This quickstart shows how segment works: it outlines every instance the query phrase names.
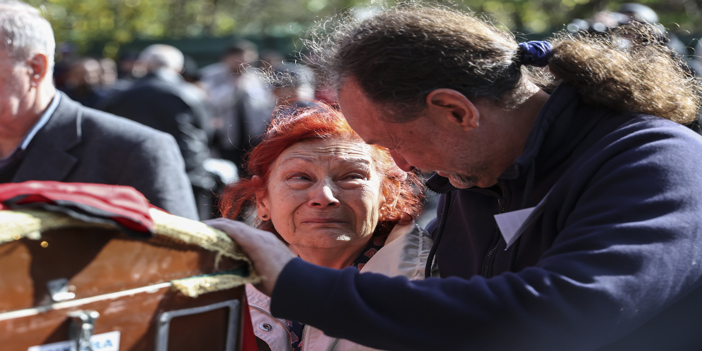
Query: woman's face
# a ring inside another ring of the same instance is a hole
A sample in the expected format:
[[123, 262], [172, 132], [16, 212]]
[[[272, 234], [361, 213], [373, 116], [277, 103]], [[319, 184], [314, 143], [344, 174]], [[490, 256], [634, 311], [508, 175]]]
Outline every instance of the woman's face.
[[298, 142], [287, 149], [273, 162], [266, 193], [257, 195], [257, 217], [264, 219], [266, 215], [272, 220], [272, 224], [285, 241], [294, 247], [319, 248], [327, 248], [347, 246], [354, 247], [365, 244], [370, 238], [378, 222], [379, 209], [384, 200], [380, 190], [381, 183], [367, 145], [363, 143], [334, 139], [323, 139]]

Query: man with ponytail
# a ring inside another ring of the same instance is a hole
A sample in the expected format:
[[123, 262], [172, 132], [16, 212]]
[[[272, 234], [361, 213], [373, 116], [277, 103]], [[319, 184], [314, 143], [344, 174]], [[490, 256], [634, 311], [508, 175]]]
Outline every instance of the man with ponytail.
[[272, 314], [318, 327], [328, 334], [377, 348], [397, 350], [689, 350], [702, 348], [699, 326], [702, 319], [702, 163], [695, 159], [702, 151], [702, 138], [682, 125], [695, 120], [702, 94], [701, 82], [688, 74], [680, 60], [662, 45], [651, 45], [651, 30], [644, 24], [620, 28], [607, 37], [560, 33], [549, 42], [518, 43], [512, 35], [472, 15], [439, 8], [408, 6], [387, 10], [361, 20], [345, 20], [313, 41], [322, 75], [337, 89], [340, 107], [351, 127], [368, 143], [388, 147], [400, 168], [437, 171], [426, 185], [441, 195], [437, 219], [427, 227], [434, 239], [432, 254], [442, 277], [417, 281], [317, 267], [294, 257], [271, 235], [225, 219], [211, 223], [229, 232], [250, 255], [263, 278], [262, 291], [272, 295]]

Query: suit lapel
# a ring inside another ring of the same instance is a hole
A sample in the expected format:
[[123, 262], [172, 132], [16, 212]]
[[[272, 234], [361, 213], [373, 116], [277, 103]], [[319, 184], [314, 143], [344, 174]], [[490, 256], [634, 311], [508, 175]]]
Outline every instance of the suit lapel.
[[26, 151], [23, 161], [12, 182], [20, 182], [30, 180], [45, 180], [64, 181], [78, 161], [77, 157], [69, 153], [69, 150], [81, 141], [81, 134], [82, 106], [69, 99], [66, 95], [62, 95], [60, 103], [47, 123], [35, 136]]

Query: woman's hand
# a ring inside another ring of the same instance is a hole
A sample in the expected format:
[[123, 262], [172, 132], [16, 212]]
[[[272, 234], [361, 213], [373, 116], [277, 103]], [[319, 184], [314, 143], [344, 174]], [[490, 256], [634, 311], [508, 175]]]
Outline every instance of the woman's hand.
[[261, 277], [261, 283], [257, 285], [257, 288], [266, 295], [270, 296], [280, 273], [287, 263], [291, 260], [296, 257], [281, 240], [271, 233], [253, 228], [243, 223], [223, 218], [208, 220], [203, 223], [226, 232], [235, 242], [241, 246], [243, 250], [251, 259], [257, 272]]

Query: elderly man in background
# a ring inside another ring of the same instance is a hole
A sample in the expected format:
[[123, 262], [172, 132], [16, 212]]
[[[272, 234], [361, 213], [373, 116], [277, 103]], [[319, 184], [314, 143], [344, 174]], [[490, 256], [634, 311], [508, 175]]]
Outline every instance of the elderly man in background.
[[39, 180], [96, 183], [131, 186], [142, 192], [151, 203], [177, 215], [197, 219], [193, 196], [184, 168], [184, 163], [176, 144], [171, 136], [133, 122], [80, 105], [55, 89], [52, 79], [55, 44], [52, 28], [37, 9], [18, 1], [0, 1], [0, 69], [3, 73], [0, 77], [0, 183]]
[[210, 173], [206, 171], [204, 164], [210, 153], [209, 145], [212, 129], [210, 125], [210, 113], [205, 101], [204, 91], [185, 81], [181, 74], [184, 67], [184, 54], [178, 49], [170, 45], [156, 44], [143, 49], [138, 60], [146, 69], [147, 74], [134, 82], [130, 88], [109, 98], [101, 108], [104, 111], [118, 115], [170, 134], [176, 139], [185, 162], [186, 170], [195, 194], [199, 213], [201, 219], [211, 218], [212, 208], [211, 204], [215, 182]]

